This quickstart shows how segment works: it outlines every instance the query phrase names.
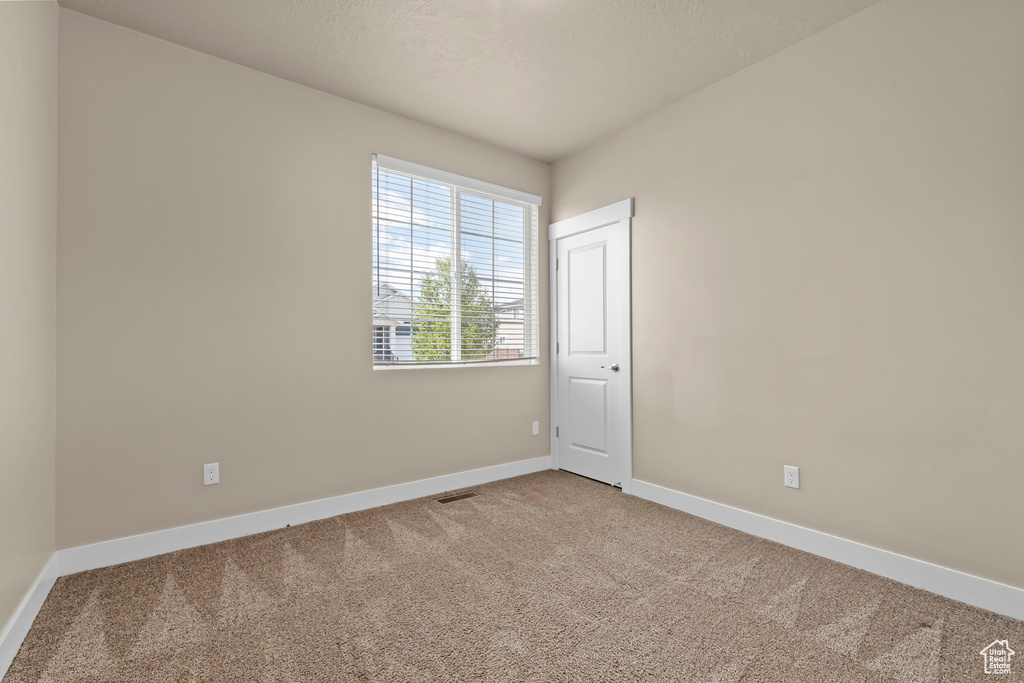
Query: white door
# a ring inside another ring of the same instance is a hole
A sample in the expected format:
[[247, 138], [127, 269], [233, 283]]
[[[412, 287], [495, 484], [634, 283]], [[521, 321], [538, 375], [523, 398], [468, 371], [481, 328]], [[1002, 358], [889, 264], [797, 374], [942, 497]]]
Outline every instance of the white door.
[[549, 237], [554, 264], [552, 299], [554, 339], [552, 390], [553, 425], [552, 450], [559, 468], [629, 490], [631, 475], [630, 221], [632, 214], [632, 200], [625, 201], [549, 226]]

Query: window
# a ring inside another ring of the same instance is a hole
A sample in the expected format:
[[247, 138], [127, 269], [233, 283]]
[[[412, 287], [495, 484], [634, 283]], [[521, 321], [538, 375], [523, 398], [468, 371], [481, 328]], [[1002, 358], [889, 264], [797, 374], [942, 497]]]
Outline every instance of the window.
[[389, 329], [384, 326], [380, 326], [374, 325], [374, 342], [373, 346], [374, 352], [374, 360], [387, 360], [391, 358]]
[[537, 222], [540, 197], [375, 154], [372, 172], [373, 198], [373, 366], [454, 365], [519, 362], [538, 362]]

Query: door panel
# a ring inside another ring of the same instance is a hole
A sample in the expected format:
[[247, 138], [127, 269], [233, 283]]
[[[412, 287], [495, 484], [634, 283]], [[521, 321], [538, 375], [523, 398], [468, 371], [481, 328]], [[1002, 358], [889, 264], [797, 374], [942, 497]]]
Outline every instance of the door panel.
[[607, 431], [608, 409], [607, 381], [598, 379], [586, 379], [569, 377], [569, 387], [570, 423], [573, 427], [569, 430], [572, 447], [583, 449], [595, 454], [607, 457]]
[[607, 353], [607, 294], [606, 265], [607, 243], [601, 242], [574, 249], [568, 249], [565, 261], [568, 283], [568, 349], [569, 354]]
[[627, 230], [617, 222], [556, 239], [553, 250], [557, 259], [555, 285], [557, 426], [556, 455], [559, 467], [610, 484], [619, 484], [628, 478], [631, 440], [628, 322], [629, 272]]

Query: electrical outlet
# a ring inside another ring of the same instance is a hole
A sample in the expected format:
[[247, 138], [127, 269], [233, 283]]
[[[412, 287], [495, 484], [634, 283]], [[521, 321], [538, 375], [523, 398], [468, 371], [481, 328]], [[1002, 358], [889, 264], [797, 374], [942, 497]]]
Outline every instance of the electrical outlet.
[[800, 481], [799, 468], [794, 466], [784, 466], [784, 486], [799, 489], [800, 487]]
[[204, 479], [204, 485], [219, 484], [219, 463], [213, 463], [203, 465]]
[[532, 434], [535, 435], [539, 435], [539, 421], [533, 421], [532, 424]]

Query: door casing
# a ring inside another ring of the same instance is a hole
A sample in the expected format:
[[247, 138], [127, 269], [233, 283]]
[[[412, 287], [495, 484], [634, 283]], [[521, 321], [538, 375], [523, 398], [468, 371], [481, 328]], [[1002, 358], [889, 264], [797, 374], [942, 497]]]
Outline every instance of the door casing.
[[623, 269], [621, 282], [625, 283], [626, 291], [621, 293], [622, 303], [618, 323], [623, 360], [620, 363], [621, 380], [627, 388], [624, 407], [614, 418], [626, 434], [621, 441], [624, 452], [621, 457], [620, 468], [621, 491], [631, 494], [632, 470], [632, 383], [631, 326], [631, 220], [633, 216], [634, 200], [630, 198], [553, 224], [548, 225], [549, 255], [549, 277], [550, 353], [550, 450], [555, 468], [559, 468], [556, 430], [559, 425], [559, 399], [558, 390], [559, 356], [557, 348], [558, 336], [558, 280], [556, 270], [557, 241], [562, 238], [603, 227], [616, 226], [621, 232], [621, 253], [614, 266]]

